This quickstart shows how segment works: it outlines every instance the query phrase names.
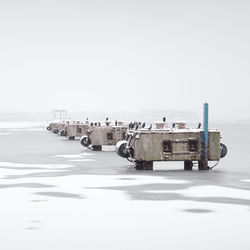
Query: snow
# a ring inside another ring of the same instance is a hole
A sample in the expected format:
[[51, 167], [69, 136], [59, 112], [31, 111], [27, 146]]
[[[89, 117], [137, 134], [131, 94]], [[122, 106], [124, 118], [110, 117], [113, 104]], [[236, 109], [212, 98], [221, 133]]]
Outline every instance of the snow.
[[[51, 249], [56, 250], [81, 249], [94, 250], [104, 249], [115, 250], [140, 249], [147, 250], [186, 249], [199, 250], [222, 249], [233, 250], [239, 248], [243, 250], [250, 249], [249, 233], [250, 227], [250, 175], [248, 165], [248, 148], [240, 142], [235, 148], [231, 145], [230, 155], [221, 162], [220, 168], [207, 172], [178, 170], [178, 164], [173, 164], [169, 169], [169, 163], [156, 163], [157, 171], [134, 171], [133, 164], [114, 154], [112, 146], [108, 151], [100, 152], [93, 152], [83, 148], [77, 141], [67, 141], [46, 131], [34, 130], [19, 130], [1, 137], [0, 144], [0, 197], [1, 201], [0, 216], [1, 248], [5, 250], [14, 250], [18, 249], [33, 250]], [[242, 151], [246, 153], [240, 166], [238, 162], [238, 156], [233, 154]], [[162, 170], [162, 165], [166, 166], [167, 171]], [[230, 136], [237, 132], [232, 129]], [[249, 140], [243, 143], [249, 144]]]

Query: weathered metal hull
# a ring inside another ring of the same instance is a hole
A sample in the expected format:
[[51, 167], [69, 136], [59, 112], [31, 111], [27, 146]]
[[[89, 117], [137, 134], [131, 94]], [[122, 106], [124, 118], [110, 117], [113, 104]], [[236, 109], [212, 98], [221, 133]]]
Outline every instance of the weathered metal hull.
[[58, 122], [53, 122], [49, 124], [50, 130], [51, 131], [52, 131], [57, 128], [58, 124]]
[[62, 131], [65, 130], [67, 123], [58, 123], [57, 128], [58, 130], [58, 134], [61, 134]]
[[68, 124], [66, 127], [65, 132], [66, 130], [66, 136], [70, 138], [71, 137], [81, 137], [85, 135], [87, 135], [88, 127], [88, 125], [86, 124]]
[[[179, 129], [177, 130], [158, 130], [147, 132], [149, 131], [140, 131], [137, 135], [133, 146], [134, 152], [133, 158], [137, 161], [201, 161], [201, 152], [202, 148], [201, 141], [201, 130], [196, 129], [194, 130], [185, 129], [181, 130]], [[210, 130], [209, 132], [208, 161], [216, 161], [220, 159], [220, 132], [217, 130]]]
[[123, 140], [125, 137], [127, 131], [127, 127], [125, 126], [102, 126], [100, 127], [96, 127], [92, 128], [90, 133], [89, 134], [89, 138], [91, 142], [92, 145], [116, 145], [117, 142]]

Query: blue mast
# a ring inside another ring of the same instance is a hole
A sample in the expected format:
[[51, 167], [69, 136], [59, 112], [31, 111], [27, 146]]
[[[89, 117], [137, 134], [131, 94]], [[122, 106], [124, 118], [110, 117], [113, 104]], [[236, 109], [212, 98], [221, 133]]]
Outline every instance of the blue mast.
[[208, 104], [209, 103], [205, 102], [203, 108], [203, 122], [204, 138], [204, 150], [203, 148], [204, 156], [204, 169], [207, 169], [208, 167], [208, 143], [209, 139], [208, 126]]

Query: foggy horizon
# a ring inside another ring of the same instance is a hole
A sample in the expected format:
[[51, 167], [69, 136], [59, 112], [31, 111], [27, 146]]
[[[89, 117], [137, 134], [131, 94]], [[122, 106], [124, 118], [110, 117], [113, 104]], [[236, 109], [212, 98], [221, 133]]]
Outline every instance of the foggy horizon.
[[0, 112], [51, 112], [55, 109], [66, 109], [70, 112], [93, 112], [110, 113], [122, 111], [136, 113], [151, 110], [184, 110], [201, 116], [203, 101], [210, 103], [210, 119], [250, 120], [249, 76], [250, 38], [249, 30], [250, 18], [250, 3], [246, 1], [99, 1], [13, 1], [0, 1], [0, 29], [1, 33], [0, 48], [0, 73], [1, 89]]

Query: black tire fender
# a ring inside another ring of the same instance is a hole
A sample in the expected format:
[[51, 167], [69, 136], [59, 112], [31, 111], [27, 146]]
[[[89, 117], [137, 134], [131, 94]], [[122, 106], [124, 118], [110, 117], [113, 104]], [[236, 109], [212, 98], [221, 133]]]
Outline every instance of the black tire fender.
[[82, 136], [80, 139], [80, 142], [82, 146], [87, 147], [91, 144], [91, 142], [88, 136], [84, 135], [86, 136]]
[[228, 152], [226, 145], [222, 143], [220, 143], [220, 157], [223, 158], [227, 155], [227, 150]]
[[129, 153], [126, 147], [127, 147], [128, 142], [124, 140], [123, 141], [119, 141], [116, 145], [116, 153], [120, 156], [124, 158], [128, 158], [129, 157]]
[[65, 130], [63, 130], [60, 132], [60, 136], [65, 136]]

